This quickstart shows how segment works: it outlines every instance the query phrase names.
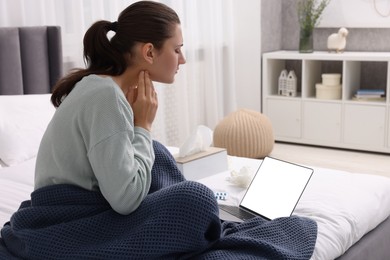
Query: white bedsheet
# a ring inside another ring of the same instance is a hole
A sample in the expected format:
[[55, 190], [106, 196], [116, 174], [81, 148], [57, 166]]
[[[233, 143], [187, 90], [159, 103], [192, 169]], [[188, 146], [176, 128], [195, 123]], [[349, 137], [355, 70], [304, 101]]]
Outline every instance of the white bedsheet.
[[30, 199], [30, 194], [33, 190], [35, 162], [35, 158], [26, 161], [17, 165], [10, 167], [6, 167], [0, 168], [0, 227], [2, 227], [5, 222], [9, 221], [10, 217], [19, 207], [22, 201]]
[[[318, 225], [318, 234], [316, 246], [312, 259], [320, 260], [329, 259], [334, 259], [343, 254], [347, 249], [361, 238], [366, 233], [373, 229], [390, 215], [390, 178], [363, 174], [351, 173], [321, 168], [310, 167], [314, 169], [314, 173], [293, 214], [301, 216], [305, 216], [315, 220]], [[231, 175], [228, 171], [199, 180], [202, 183], [206, 185], [216, 192], [220, 191], [228, 193], [227, 199], [219, 203], [234, 205], [238, 205], [246, 190], [238, 187], [226, 180]], [[229, 157], [231, 169], [238, 171], [244, 166], [250, 166], [255, 172], [262, 161], [257, 160], [235, 157]]]

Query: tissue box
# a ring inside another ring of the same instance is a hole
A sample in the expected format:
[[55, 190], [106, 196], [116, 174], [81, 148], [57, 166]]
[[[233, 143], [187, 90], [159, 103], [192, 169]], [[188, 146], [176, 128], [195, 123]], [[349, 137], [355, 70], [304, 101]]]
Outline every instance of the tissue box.
[[205, 151], [201, 152], [188, 156], [184, 157], [180, 157], [174, 156], [178, 167], [187, 180], [196, 180], [210, 176], [228, 170], [227, 152], [226, 149], [214, 147], [210, 147]]

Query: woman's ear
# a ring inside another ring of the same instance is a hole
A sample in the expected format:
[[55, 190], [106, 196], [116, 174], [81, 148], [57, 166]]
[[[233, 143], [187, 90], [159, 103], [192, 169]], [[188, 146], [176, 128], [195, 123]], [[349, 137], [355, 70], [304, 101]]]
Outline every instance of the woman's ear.
[[154, 47], [152, 43], [147, 43], [143, 45], [142, 52], [143, 57], [148, 63], [153, 64], [153, 61], [155, 53], [154, 54], [155, 50]]

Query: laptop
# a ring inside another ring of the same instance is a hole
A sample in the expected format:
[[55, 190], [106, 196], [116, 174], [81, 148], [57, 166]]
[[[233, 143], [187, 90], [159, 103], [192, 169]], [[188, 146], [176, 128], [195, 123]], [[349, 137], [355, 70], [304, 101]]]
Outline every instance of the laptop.
[[300, 165], [267, 156], [263, 160], [245, 193], [238, 207], [220, 204], [219, 206], [220, 218], [223, 220], [239, 222], [258, 216], [268, 220], [272, 220], [281, 217], [287, 217], [291, 216], [313, 173], [313, 169]]

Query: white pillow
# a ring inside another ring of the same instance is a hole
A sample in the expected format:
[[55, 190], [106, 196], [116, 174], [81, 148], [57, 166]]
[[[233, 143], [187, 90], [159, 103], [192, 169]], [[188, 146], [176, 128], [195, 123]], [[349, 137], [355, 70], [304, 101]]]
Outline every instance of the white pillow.
[[15, 165], [36, 156], [38, 151], [39, 145], [43, 135], [55, 111], [54, 107], [50, 102], [51, 94], [31, 94], [29, 95], [8, 95], [0, 96], [0, 159], [5, 165], [10, 166]]

